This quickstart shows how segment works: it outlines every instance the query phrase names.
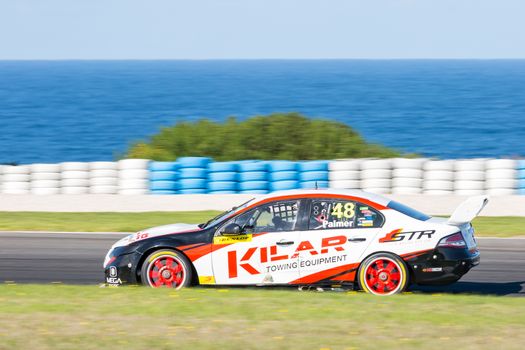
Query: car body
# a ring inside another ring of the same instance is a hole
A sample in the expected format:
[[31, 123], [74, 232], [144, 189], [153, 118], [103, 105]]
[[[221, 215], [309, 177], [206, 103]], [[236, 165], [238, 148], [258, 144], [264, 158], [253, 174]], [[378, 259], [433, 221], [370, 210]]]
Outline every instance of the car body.
[[360, 288], [372, 294], [387, 295], [403, 291], [411, 284], [446, 284], [455, 282], [480, 261], [471, 221], [482, 209], [488, 201], [488, 197], [475, 197], [464, 202], [449, 219], [430, 217], [380, 195], [354, 190], [294, 190], [274, 193], [253, 199], [220, 215], [206, 223], [198, 225], [176, 224], [147, 229], [128, 236], [115, 243], [108, 252], [104, 264], [106, 283], [112, 285], [140, 283], [155, 287], [165, 286], [175, 288], [198, 284], [215, 285], [245, 285], [344, 286]]

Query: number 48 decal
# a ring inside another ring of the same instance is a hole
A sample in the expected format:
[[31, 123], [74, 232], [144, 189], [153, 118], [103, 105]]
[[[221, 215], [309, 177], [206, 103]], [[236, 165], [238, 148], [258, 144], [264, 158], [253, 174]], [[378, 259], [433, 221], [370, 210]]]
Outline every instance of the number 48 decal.
[[336, 217], [340, 219], [345, 218], [350, 219], [354, 217], [355, 215], [355, 204], [352, 202], [348, 202], [343, 205], [340, 201], [333, 208], [331, 215]]

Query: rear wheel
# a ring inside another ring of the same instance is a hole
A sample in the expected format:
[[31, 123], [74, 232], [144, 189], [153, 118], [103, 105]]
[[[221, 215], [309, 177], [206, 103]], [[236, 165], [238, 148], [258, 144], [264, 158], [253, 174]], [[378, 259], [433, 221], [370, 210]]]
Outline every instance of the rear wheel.
[[358, 275], [358, 284], [361, 289], [368, 293], [378, 295], [390, 295], [402, 292], [407, 288], [409, 280], [408, 270], [403, 260], [394, 254], [384, 253], [378, 253], [369, 257], [362, 262], [359, 268]]
[[189, 286], [192, 280], [192, 271], [191, 264], [183, 254], [173, 250], [162, 249], [154, 252], [147, 257], [143, 264], [141, 271], [142, 283], [145, 285], [158, 288], [159, 287], [164, 287], [178, 289]]

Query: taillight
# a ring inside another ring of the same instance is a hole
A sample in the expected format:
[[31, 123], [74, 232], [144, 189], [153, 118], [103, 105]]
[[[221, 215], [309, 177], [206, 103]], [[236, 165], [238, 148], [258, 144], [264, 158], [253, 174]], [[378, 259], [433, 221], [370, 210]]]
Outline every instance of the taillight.
[[459, 232], [446, 237], [445, 237], [439, 241], [438, 246], [438, 247], [457, 248], [467, 248], [466, 242], [465, 241], [461, 233], [462, 232]]

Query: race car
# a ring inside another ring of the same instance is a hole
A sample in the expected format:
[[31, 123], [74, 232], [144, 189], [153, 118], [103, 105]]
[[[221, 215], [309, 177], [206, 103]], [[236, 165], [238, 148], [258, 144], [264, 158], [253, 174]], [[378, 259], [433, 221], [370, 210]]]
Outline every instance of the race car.
[[470, 198], [459, 206], [450, 218], [431, 217], [380, 195], [354, 190], [295, 190], [275, 193], [252, 199], [199, 225], [173, 224], [147, 229], [121, 239], [112, 246], [104, 261], [106, 285], [141, 284], [153, 287], [181, 288], [193, 285], [250, 285], [255, 286], [282, 285], [354, 288], [378, 295], [389, 295], [402, 292], [411, 284], [449, 284], [458, 280], [481, 260], [471, 223], [487, 203], [489, 198], [482, 196]]

